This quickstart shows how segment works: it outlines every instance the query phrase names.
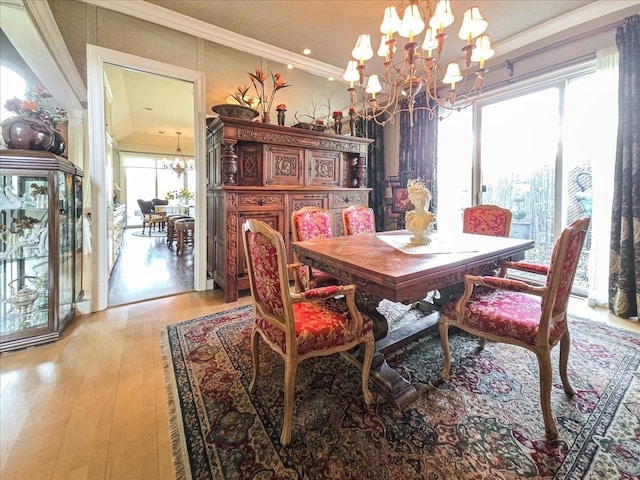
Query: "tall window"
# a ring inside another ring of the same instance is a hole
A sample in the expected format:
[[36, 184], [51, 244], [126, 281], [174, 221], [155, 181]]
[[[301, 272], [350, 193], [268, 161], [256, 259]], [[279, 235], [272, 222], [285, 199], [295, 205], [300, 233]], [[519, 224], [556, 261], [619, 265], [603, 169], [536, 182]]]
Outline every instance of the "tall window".
[[142, 225], [142, 218], [137, 201], [138, 199], [149, 200], [155, 198], [164, 199], [168, 192], [185, 188], [195, 194], [196, 178], [193, 170], [188, 170], [179, 178], [172, 170], [164, 168], [162, 156], [132, 154], [121, 152], [121, 160], [126, 194], [127, 216], [127, 227]]
[[0, 63], [0, 78], [2, 79], [0, 82], [0, 122], [5, 120], [5, 119], [15, 115], [14, 113], [6, 111], [4, 107], [6, 101], [14, 97], [20, 98], [24, 98], [26, 90], [26, 83], [21, 73], [4, 63]]
[[[534, 239], [535, 248], [526, 253], [525, 260], [548, 265], [555, 240], [565, 226], [580, 216], [593, 214], [593, 166], [601, 167], [604, 163], [613, 169], [615, 155], [599, 156], [602, 126], [617, 123], [617, 115], [614, 109], [594, 110], [594, 99], [599, 98], [603, 87], [592, 64], [578, 72], [558, 77], [543, 84], [500, 94], [484, 100], [465, 113], [459, 112], [441, 121], [439, 127], [437, 180], [439, 196], [437, 204], [438, 230], [461, 231], [461, 210], [465, 207], [477, 203], [498, 205], [512, 210], [511, 237]], [[596, 231], [590, 229], [574, 284], [574, 293], [586, 294], [589, 287], [588, 265], [593, 235], [606, 239], [610, 233], [607, 227]], [[617, 84], [612, 80], [605, 88], [616, 91]], [[608, 240], [594, 243], [606, 249]], [[596, 195], [596, 201], [607, 197]], [[611, 183], [603, 188], [613, 188]]]

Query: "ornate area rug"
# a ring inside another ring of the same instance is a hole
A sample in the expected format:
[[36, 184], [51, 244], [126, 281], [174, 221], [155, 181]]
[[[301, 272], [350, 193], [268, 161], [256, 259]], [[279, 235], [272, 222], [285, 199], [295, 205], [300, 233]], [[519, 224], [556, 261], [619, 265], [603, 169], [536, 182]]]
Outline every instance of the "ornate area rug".
[[538, 368], [535, 356], [522, 348], [488, 342], [485, 351], [478, 353], [478, 340], [464, 333], [451, 331], [452, 369], [449, 383], [437, 382], [443, 362], [439, 337], [424, 337], [388, 357], [388, 363], [417, 385], [419, 400], [400, 412], [374, 392], [374, 405], [364, 406], [357, 369], [338, 355], [305, 361], [298, 368], [291, 445], [283, 449], [279, 443], [283, 412], [283, 361], [261, 341], [261, 374], [253, 393], [247, 391], [251, 376], [250, 334], [252, 306], [247, 306], [168, 326], [162, 331], [176, 477], [200, 479], [415, 479], [640, 479], [640, 335], [574, 318], [569, 322], [573, 341], [568, 371], [576, 394], [572, 399], [565, 397], [557, 370], [559, 348], [555, 348], [552, 406], [559, 430], [559, 441], [546, 443], [538, 390]]

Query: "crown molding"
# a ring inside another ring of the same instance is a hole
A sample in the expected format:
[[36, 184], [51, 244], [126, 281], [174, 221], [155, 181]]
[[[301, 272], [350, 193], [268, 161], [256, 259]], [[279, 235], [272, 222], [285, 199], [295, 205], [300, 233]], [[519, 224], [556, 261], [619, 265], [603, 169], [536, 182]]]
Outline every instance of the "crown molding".
[[501, 55], [505, 55], [525, 47], [563, 31], [597, 19], [604, 16], [618, 12], [639, 4], [638, 0], [598, 0], [529, 29], [504, 40], [500, 42], [494, 43], [493, 49]]
[[282, 63], [286, 65], [290, 64], [296, 68], [324, 77], [342, 78], [343, 69], [310, 58], [230, 31], [193, 18], [141, 0], [111, 0], [107, 2], [99, 0], [79, 0], [82, 2], [137, 18], [222, 45], [254, 54], [258, 56]]
[[[56, 64], [60, 75], [65, 78], [65, 83], [70, 87], [75, 99], [68, 98], [63, 100], [64, 95], [60, 94], [54, 95], [71, 108], [82, 108], [82, 105], [86, 105], [86, 87], [78, 71], [68, 50], [49, 6], [47, 2], [31, 0], [22, 0], [26, 11], [33, 21], [37, 29], [41, 34], [46, 49], [50, 54], [54, 63]], [[39, 76], [41, 79], [46, 77]]]

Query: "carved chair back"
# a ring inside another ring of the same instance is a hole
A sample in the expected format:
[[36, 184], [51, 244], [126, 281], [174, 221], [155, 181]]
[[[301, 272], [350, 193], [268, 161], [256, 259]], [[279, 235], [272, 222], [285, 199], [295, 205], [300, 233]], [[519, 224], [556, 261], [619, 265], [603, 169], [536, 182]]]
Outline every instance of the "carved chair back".
[[343, 228], [345, 236], [365, 234], [375, 234], [375, 214], [372, 208], [362, 205], [353, 205], [342, 210], [341, 215], [342, 216]]
[[[303, 207], [303, 208], [293, 211], [291, 217], [291, 228], [293, 241], [300, 241], [333, 237], [333, 216], [332, 211], [318, 207]], [[296, 273], [296, 288], [304, 290], [338, 283], [336, 279], [319, 270], [311, 268], [302, 264]], [[295, 253], [294, 258], [296, 262], [299, 262], [299, 256]]]
[[504, 237], [508, 237], [510, 231], [512, 216], [512, 212], [508, 210], [495, 205], [479, 205], [466, 208], [463, 215], [463, 233], [469, 233]]

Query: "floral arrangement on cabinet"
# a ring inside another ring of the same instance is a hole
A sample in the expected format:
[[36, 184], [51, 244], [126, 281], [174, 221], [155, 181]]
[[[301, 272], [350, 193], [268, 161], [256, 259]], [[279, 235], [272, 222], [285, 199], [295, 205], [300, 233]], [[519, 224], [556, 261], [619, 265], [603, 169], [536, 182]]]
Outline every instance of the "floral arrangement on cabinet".
[[25, 94], [25, 99], [20, 99], [14, 97], [6, 101], [4, 107], [9, 112], [15, 113], [18, 116], [35, 118], [54, 128], [68, 119], [68, 113], [65, 109], [49, 105], [49, 101], [54, 97], [47, 91], [35, 84], [30, 91]]
[[[280, 72], [275, 73], [271, 72], [272, 86], [273, 87], [270, 94], [268, 94], [265, 84], [267, 80], [267, 76], [263, 70], [257, 67], [254, 73], [248, 73], [253, 86], [258, 97], [258, 106], [260, 107], [263, 122], [269, 123], [270, 119], [269, 116], [276, 92], [291, 85], [286, 83]], [[246, 90], [244, 94], [246, 95]]]

